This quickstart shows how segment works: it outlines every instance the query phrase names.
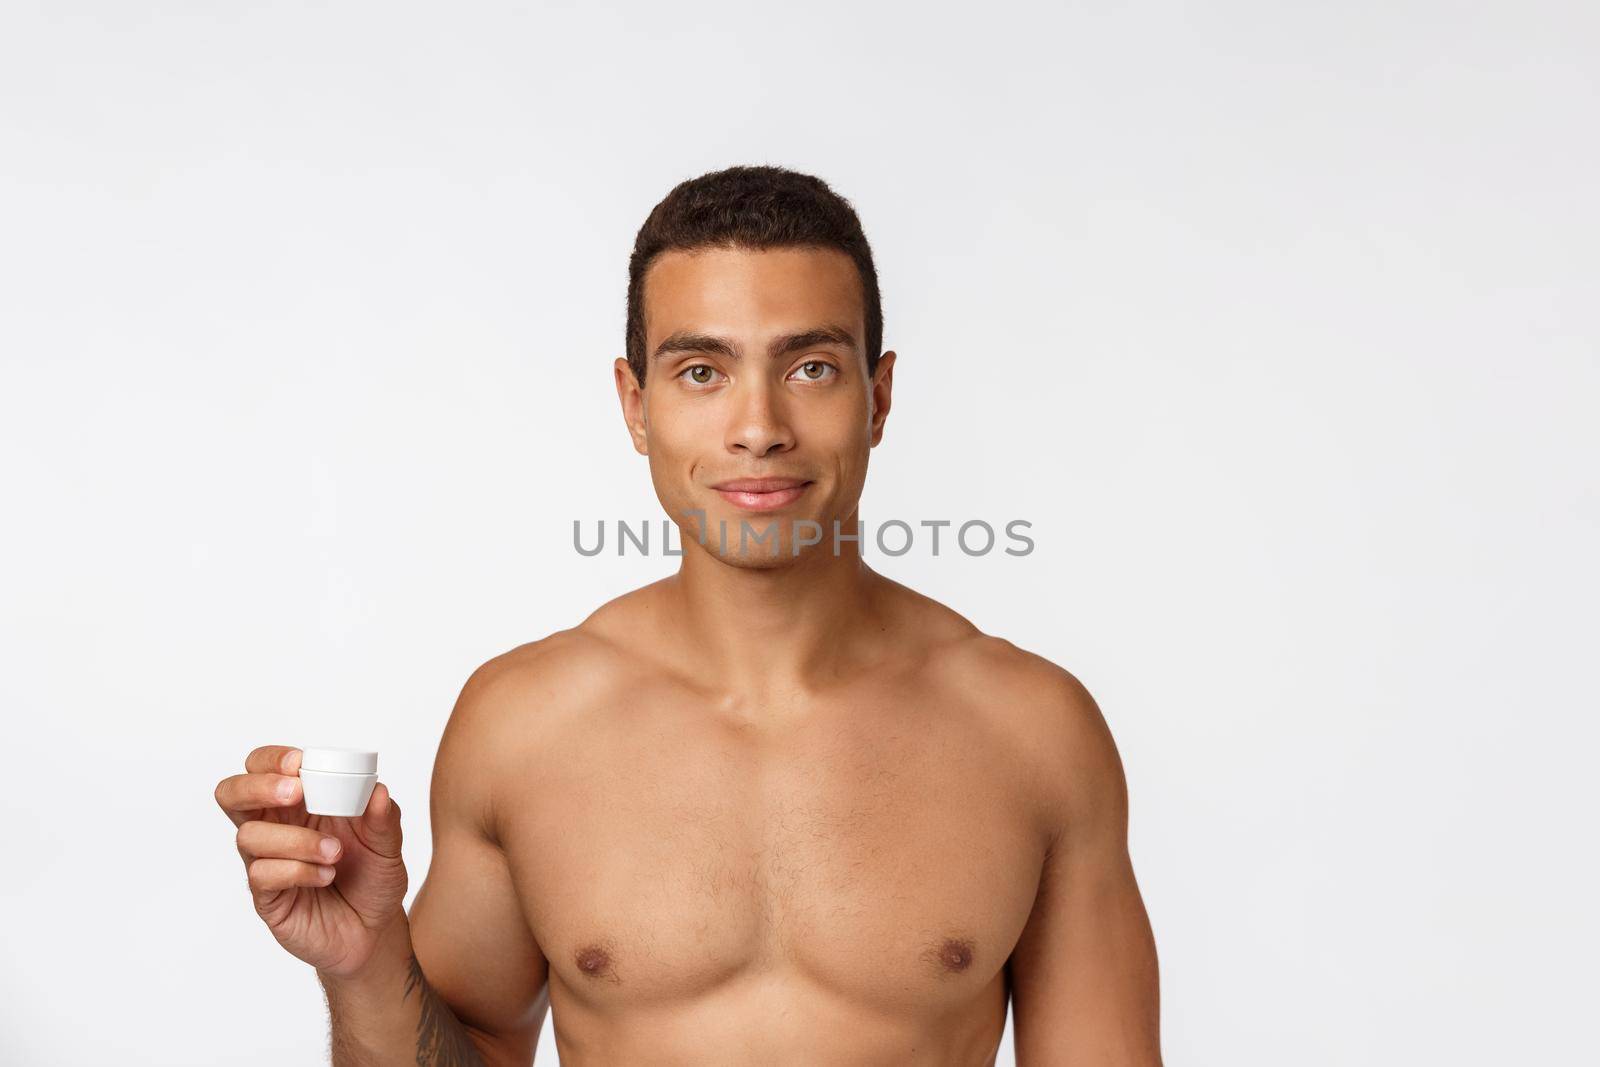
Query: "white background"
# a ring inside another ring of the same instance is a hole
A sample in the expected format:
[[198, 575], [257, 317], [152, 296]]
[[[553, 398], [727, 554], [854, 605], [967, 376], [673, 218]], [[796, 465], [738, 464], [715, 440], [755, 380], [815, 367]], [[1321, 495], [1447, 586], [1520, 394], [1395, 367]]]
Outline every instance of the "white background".
[[659, 518], [644, 461], [629, 448], [610, 379], [622, 343], [627, 253], [646, 212], [676, 181], [733, 163], [777, 163], [819, 174], [857, 206], [878, 257], [897, 400], [867, 483], [863, 518], [1032, 520], [1033, 555], [869, 557], [885, 572], [1075, 672], [1097, 697], [1120, 743], [1132, 795], [1131, 847], [1159, 944], [1169, 1065], [1571, 1063], [1591, 1048], [1594, 971], [1597, 532], [1597, 54], [1600, 20], [1591, 4], [1257, 3], [935, 7], [750, 5], [12, 4], [0, 24], [0, 478], [0, 704], [6, 717], [0, 1059], [13, 1064], [299, 1064], [325, 1057], [326, 1023], [316, 978], [259, 924], [214, 786], [259, 743], [371, 745], [406, 816], [413, 893], [428, 865], [427, 785], [440, 729], [465, 677], [488, 657], [576, 622], [602, 601], [669, 572], [672, 559], [576, 555], [571, 520]]

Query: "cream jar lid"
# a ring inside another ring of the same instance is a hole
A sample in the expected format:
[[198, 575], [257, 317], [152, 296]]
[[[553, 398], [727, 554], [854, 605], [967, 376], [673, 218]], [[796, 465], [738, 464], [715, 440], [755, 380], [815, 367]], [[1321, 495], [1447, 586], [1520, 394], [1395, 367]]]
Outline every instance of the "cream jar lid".
[[301, 771], [308, 770], [328, 772], [366, 774], [376, 773], [378, 752], [374, 751], [335, 747], [315, 747], [302, 749]]

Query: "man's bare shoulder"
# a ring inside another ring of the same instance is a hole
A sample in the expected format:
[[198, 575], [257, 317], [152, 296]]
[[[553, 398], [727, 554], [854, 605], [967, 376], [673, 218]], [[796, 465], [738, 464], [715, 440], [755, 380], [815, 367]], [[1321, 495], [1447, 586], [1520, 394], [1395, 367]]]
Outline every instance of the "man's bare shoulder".
[[625, 686], [630, 667], [623, 649], [606, 637], [580, 626], [549, 634], [496, 655], [475, 669], [465, 684], [457, 710], [465, 729], [485, 730], [510, 729], [524, 734], [598, 703]]
[[1004, 638], [978, 631], [952, 646], [948, 661], [950, 674], [969, 685], [988, 687], [1011, 698], [1005, 705], [1029, 711], [1023, 721], [1037, 721], [1042, 728], [1070, 726], [1074, 719], [1082, 720], [1094, 704], [1087, 690], [1074, 674], [1046, 657], [1019, 647]]
[[947, 605], [911, 587], [880, 574], [874, 574], [876, 587], [873, 599], [888, 645], [911, 652], [918, 661], [918, 670], [926, 663], [941, 661], [949, 654], [984, 636], [972, 622]]
[[920, 649], [921, 668], [939, 685], [953, 691], [976, 694], [978, 702], [1023, 739], [1053, 751], [1095, 743], [1106, 727], [1101, 712], [1084, 684], [1067, 669], [1041, 655], [1022, 648], [1001, 637], [985, 633], [965, 617], [935, 599], [894, 581], [885, 580], [891, 592], [896, 628]]
[[604, 637], [575, 626], [514, 647], [483, 662], [468, 677], [450, 715], [441, 740], [437, 765], [441, 771], [475, 775], [486, 782], [504, 773], [524, 773], [526, 757], [569, 735], [583, 715], [627, 688], [631, 670], [623, 650]]
[[880, 576], [892, 608], [885, 613], [892, 618], [899, 640], [913, 642], [920, 648], [926, 667], [936, 670], [945, 684], [956, 684], [968, 691], [992, 690], [1011, 699], [995, 702], [1007, 707], [1020, 706], [1035, 713], [1024, 716], [1024, 720], [1049, 718], [1037, 713], [1047, 706], [1058, 707], [1068, 719], [1083, 712], [1088, 693], [1071, 673], [1044, 657], [1021, 648], [1003, 638], [986, 633], [968, 619], [941, 602], [910, 587]]
[[978, 632], [950, 644], [939, 658], [941, 683], [970, 694], [977, 711], [991, 728], [1009, 740], [1053, 830], [1059, 830], [1064, 821], [1088, 811], [1115, 807], [1125, 788], [1121, 761], [1104, 715], [1088, 689], [1072, 672], [1042, 655], [1020, 648], [1004, 638]]
[[447, 731], [469, 736], [477, 747], [492, 746], [514, 750], [549, 739], [582, 716], [645, 684], [651, 663], [643, 646], [661, 582], [632, 590], [603, 604], [578, 624], [516, 646], [485, 661], [473, 671], [463, 687]]

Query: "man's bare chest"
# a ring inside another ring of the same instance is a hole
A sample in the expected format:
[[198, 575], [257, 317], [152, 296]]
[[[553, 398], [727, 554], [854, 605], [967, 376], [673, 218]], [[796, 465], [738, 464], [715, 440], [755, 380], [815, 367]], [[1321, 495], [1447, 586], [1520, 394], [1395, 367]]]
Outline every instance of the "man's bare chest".
[[1026, 787], [1006, 747], [973, 718], [942, 708], [896, 702], [821, 710], [783, 728], [759, 728], [679, 705], [618, 709], [589, 717], [582, 732], [528, 765], [528, 777], [506, 790], [504, 842], [531, 927], [558, 978], [585, 999], [646, 1003], [694, 997], [751, 972], [770, 971], [888, 1012], [923, 1013], [966, 1001], [994, 980], [1028, 920], [1043, 857]]

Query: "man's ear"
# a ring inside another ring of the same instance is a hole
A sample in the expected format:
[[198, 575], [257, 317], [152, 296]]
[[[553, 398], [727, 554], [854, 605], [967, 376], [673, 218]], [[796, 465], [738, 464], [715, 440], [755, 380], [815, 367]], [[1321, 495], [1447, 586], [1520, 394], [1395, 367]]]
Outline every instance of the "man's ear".
[[636, 451], [642, 455], [648, 455], [647, 413], [643, 388], [635, 376], [631, 365], [625, 357], [618, 357], [614, 363], [614, 377], [622, 412]]
[[876, 446], [882, 438], [885, 422], [891, 406], [893, 368], [897, 354], [891, 350], [881, 353], [871, 382], [870, 395], [872, 411], [870, 429], [870, 446]]

